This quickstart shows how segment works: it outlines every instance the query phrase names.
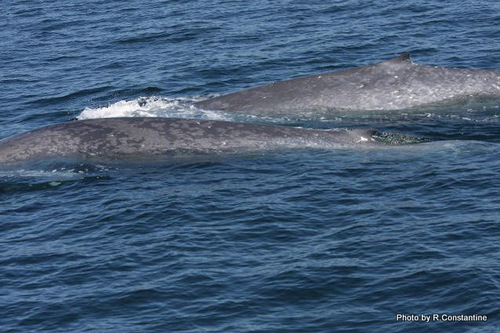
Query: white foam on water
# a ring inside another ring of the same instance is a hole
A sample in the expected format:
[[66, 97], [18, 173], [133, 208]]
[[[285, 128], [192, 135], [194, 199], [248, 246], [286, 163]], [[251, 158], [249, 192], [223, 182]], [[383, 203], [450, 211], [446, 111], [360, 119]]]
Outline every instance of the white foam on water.
[[79, 120], [99, 118], [134, 117], [157, 117], [180, 118], [213, 119], [211, 120], [232, 120], [232, 116], [221, 112], [202, 110], [194, 107], [192, 104], [198, 100], [195, 98], [167, 98], [152, 96], [154, 97], [142, 97], [132, 100], [123, 100], [104, 106], [94, 108], [86, 107], [76, 118]]

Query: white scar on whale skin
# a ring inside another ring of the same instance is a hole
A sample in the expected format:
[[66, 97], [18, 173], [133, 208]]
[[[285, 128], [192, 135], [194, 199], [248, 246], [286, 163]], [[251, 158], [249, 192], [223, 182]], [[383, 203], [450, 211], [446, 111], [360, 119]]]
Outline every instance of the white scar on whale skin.
[[404, 53], [400, 57], [372, 65], [301, 77], [257, 87], [195, 103], [195, 107], [206, 110], [215, 110], [260, 115], [276, 113], [296, 114], [308, 110], [402, 110], [445, 102], [452, 102], [463, 98], [480, 97], [500, 97], [500, 71], [438, 67], [421, 65], [412, 62], [408, 53]]
[[145, 156], [182, 154], [186, 155], [227, 153], [251, 151], [261, 151], [288, 148], [333, 148], [357, 145], [379, 145], [384, 144], [374, 138], [376, 131], [367, 129], [349, 130], [317, 130], [282, 126], [207, 120], [165, 118], [106, 118], [75, 121], [49, 126], [0, 141], [0, 164], [6, 165], [26, 161], [33, 161], [54, 158], [67, 158], [89, 160], [101, 158], [110, 159], [139, 159]]

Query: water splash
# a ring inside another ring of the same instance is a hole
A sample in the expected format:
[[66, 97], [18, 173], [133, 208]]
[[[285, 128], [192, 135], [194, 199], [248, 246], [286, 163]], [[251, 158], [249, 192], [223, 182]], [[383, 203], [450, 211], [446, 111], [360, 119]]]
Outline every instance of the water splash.
[[131, 100], [123, 100], [104, 106], [94, 108], [86, 107], [76, 118], [79, 120], [99, 118], [132, 117], [166, 117], [207, 119], [220, 120], [232, 120], [231, 116], [222, 112], [201, 110], [191, 106], [196, 100], [196, 98], [167, 98], [155, 96], [143, 97]]

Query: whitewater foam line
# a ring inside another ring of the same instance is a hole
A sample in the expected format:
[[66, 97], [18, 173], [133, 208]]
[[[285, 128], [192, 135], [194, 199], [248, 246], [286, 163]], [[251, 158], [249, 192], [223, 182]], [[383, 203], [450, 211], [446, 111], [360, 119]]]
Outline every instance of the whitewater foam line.
[[132, 100], [122, 100], [105, 106], [93, 108], [87, 107], [76, 117], [79, 120], [101, 118], [132, 117], [146, 117], [189, 118], [195, 118], [217, 120], [232, 120], [232, 117], [224, 112], [200, 110], [192, 106], [195, 101], [196, 103], [196, 98], [167, 98], [152, 96], [154, 97], [142, 97]]

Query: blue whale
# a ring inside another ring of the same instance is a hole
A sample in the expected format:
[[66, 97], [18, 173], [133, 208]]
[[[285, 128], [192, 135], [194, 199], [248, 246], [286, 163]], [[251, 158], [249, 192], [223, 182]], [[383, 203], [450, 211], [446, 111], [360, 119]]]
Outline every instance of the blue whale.
[[321, 74], [307, 76], [270, 84], [241, 91], [195, 103], [196, 107], [200, 109], [243, 113], [253, 115], [283, 114], [292, 115], [306, 111], [325, 110], [399, 110], [415, 108], [445, 102], [454, 102], [473, 97], [491, 97], [496, 98], [500, 96], [500, 70], [481, 70], [439, 67], [422, 65], [412, 62], [409, 53], [405, 53], [394, 59], [371, 65]]
[[48, 159], [68, 158], [81, 160], [118, 159], [134, 159], [138, 160], [142, 157], [160, 155], [179, 155], [214, 154], [251, 151], [261, 151], [285, 148], [295, 148], [312, 147], [325, 148], [358, 145], [377, 145], [382, 143], [376, 139], [374, 130], [319, 130], [270, 125], [206, 120], [166, 118], [102, 118], [68, 122], [45, 127], [0, 141], [0, 165], [6, 165], [29, 161]]

